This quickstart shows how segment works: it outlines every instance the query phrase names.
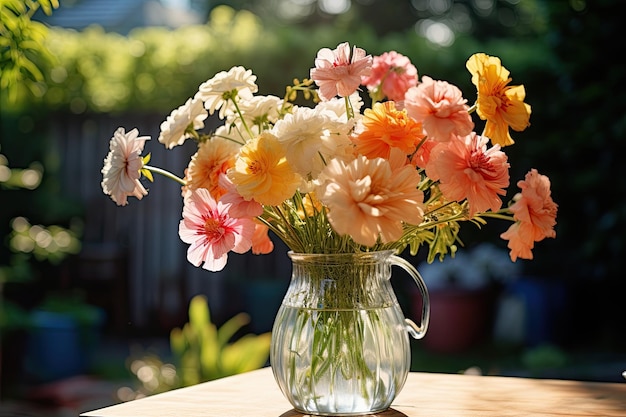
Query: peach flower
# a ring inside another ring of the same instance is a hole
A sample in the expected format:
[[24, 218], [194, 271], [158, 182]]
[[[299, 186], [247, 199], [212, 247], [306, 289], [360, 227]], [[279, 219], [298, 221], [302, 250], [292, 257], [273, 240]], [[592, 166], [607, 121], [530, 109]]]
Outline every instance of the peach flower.
[[410, 88], [405, 95], [405, 107], [409, 115], [423, 124], [424, 129], [429, 138], [442, 142], [448, 141], [455, 136], [466, 136], [473, 130], [474, 124], [468, 112], [469, 108], [459, 88], [445, 81], [436, 81], [427, 76], [422, 76], [422, 82], [416, 87]]
[[235, 158], [239, 149], [239, 145], [227, 139], [222, 138], [218, 136], [214, 136], [209, 140], [200, 144], [198, 150], [191, 158], [189, 165], [186, 171], [186, 185], [185, 189], [194, 190], [200, 188], [208, 189], [214, 199], [219, 200], [226, 191], [219, 183], [220, 176], [226, 173], [234, 164]]
[[535, 242], [541, 241], [545, 238], [556, 238], [555, 228], [558, 205], [551, 198], [550, 182], [548, 176], [540, 175], [535, 168], [526, 174], [525, 179], [517, 182], [522, 191], [513, 198], [514, 202], [509, 209], [513, 214], [516, 221], [505, 233], [501, 234], [501, 238], [509, 241], [510, 257], [514, 261], [519, 257], [525, 259], [533, 259], [532, 250]]
[[505, 195], [509, 182], [509, 165], [506, 154], [496, 145], [487, 150], [488, 138], [480, 136], [473, 132], [468, 136], [437, 145], [431, 152], [430, 159], [426, 167], [427, 174], [431, 180], [440, 180], [440, 190], [448, 200], [460, 201], [467, 199], [469, 207], [469, 216], [473, 217], [476, 213], [489, 210], [498, 211], [502, 205], [501, 195]]
[[525, 95], [524, 85], [508, 86], [511, 80], [508, 70], [502, 66], [499, 58], [490, 56], [483, 53], [479, 53], [471, 56], [465, 65], [472, 75], [472, 82], [477, 88], [478, 95], [476, 105], [477, 114], [482, 120], [486, 120], [485, 130], [483, 134], [491, 139], [492, 143], [506, 146], [514, 143], [509, 132], [509, 127], [516, 131], [522, 131], [528, 126], [531, 112], [531, 106], [524, 103]]
[[417, 85], [418, 79], [418, 73], [416, 67], [411, 63], [409, 58], [394, 51], [389, 51], [373, 58], [373, 64], [371, 74], [367, 77], [363, 77], [362, 84], [366, 86], [371, 93], [376, 101], [380, 101], [386, 97], [390, 100], [395, 101], [399, 101], [404, 100], [405, 93], [408, 89]]
[[361, 83], [361, 78], [370, 74], [372, 63], [372, 59], [371, 55], [366, 55], [365, 50], [354, 46], [350, 55], [350, 48], [349, 43], [345, 42], [338, 45], [336, 49], [323, 48], [319, 50], [315, 62], [316, 68], [310, 69], [310, 78], [314, 80], [319, 89], [318, 93], [320, 98], [325, 101], [329, 100], [338, 95], [342, 97], [348, 97], [357, 90]]
[[321, 175], [324, 180], [316, 190], [320, 199], [328, 208], [328, 218], [334, 230], [341, 235], [348, 235], [358, 244], [372, 247], [379, 239], [383, 243], [396, 242], [403, 234], [403, 223], [418, 224], [423, 220], [423, 193], [415, 187], [420, 180], [420, 176], [413, 166], [406, 163], [406, 156], [396, 149], [389, 160], [381, 158], [369, 159], [361, 155], [351, 162], [347, 163], [335, 159], [330, 162]]
[[414, 152], [417, 146], [423, 137], [422, 124], [409, 117], [406, 111], [402, 110], [397, 110], [393, 101], [389, 101], [382, 103], [375, 103], [371, 109], [364, 110], [364, 116], [362, 121], [364, 129], [354, 140], [357, 152], [369, 158], [373, 158], [377, 157], [388, 158], [390, 153], [391, 148], [397, 148], [401, 150], [406, 154], [410, 154]]

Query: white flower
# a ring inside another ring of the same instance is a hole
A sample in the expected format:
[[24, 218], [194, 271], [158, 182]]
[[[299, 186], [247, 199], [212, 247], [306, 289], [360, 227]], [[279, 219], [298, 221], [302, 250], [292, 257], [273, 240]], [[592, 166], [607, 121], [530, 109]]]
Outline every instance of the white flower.
[[434, 288], [441, 288], [451, 283], [462, 288], [473, 289], [480, 288], [486, 285], [493, 279], [504, 283], [513, 281], [519, 273], [519, 266], [512, 262], [506, 252], [489, 243], [482, 243], [468, 252], [457, 252], [454, 257], [446, 258], [444, 261], [430, 264], [424, 263], [418, 267], [429, 287]]
[[246, 100], [251, 99], [253, 94], [257, 92], [258, 88], [255, 83], [257, 75], [253, 75], [251, 70], [247, 70], [241, 66], [236, 66], [231, 68], [228, 72], [222, 71], [209, 80], [200, 85], [199, 90], [194, 97], [204, 101], [205, 107], [211, 115], [218, 109], [220, 109], [219, 116], [223, 120], [227, 110], [231, 108], [230, 104], [226, 106], [224, 104], [233, 102], [228, 99], [235, 99], [235, 97]]
[[103, 175], [103, 180], [101, 184], [104, 193], [110, 196], [113, 201], [122, 206], [127, 205], [127, 196], [133, 196], [141, 200], [147, 192], [139, 180], [143, 163], [141, 155], [146, 141], [151, 138], [147, 136], [138, 137], [138, 130], [134, 129], [126, 133], [124, 129], [120, 127], [115, 132], [110, 141], [110, 151], [104, 161], [104, 165], [101, 171]]
[[[348, 122], [345, 98], [334, 98], [328, 101], [323, 101], [317, 104], [317, 109], [329, 110], [336, 114], [337, 118], [341, 118], [344, 122]], [[362, 98], [358, 92], [356, 92], [349, 96], [349, 100], [353, 109], [355, 117], [360, 117], [360, 110], [364, 103], [363, 102]]]
[[185, 131], [191, 125], [196, 130], [204, 128], [204, 121], [208, 116], [208, 112], [204, 109], [202, 101], [194, 98], [189, 98], [185, 104], [174, 110], [160, 126], [161, 131], [158, 140], [159, 142], [164, 144], [168, 149], [172, 149], [175, 145], [182, 145], [187, 138], [192, 136]]
[[246, 122], [249, 126], [270, 123], [274, 123], [278, 120], [280, 108], [282, 104], [282, 99], [272, 95], [266, 96], [255, 96], [248, 100], [240, 100], [239, 105], [240, 109]]
[[347, 134], [348, 127], [338, 119], [333, 112], [316, 108], [296, 107], [292, 114], [288, 114], [276, 123], [272, 132], [286, 149], [287, 159], [292, 168], [305, 179], [317, 176], [325, 166], [326, 162], [337, 155], [341, 149], [346, 147], [350, 144]]

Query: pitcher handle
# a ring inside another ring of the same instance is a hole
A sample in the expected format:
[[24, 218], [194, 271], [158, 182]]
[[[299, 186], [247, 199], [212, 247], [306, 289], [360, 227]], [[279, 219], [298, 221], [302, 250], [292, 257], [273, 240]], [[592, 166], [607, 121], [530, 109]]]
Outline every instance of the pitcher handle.
[[390, 260], [391, 264], [398, 266], [403, 269], [412, 277], [420, 292], [422, 299], [422, 313], [419, 327], [412, 319], [405, 318], [407, 330], [414, 339], [420, 339], [424, 337], [428, 328], [430, 312], [430, 307], [428, 291], [425, 284], [424, 280], [414, 266], [403, 258], [395, 255], [391, 255]]

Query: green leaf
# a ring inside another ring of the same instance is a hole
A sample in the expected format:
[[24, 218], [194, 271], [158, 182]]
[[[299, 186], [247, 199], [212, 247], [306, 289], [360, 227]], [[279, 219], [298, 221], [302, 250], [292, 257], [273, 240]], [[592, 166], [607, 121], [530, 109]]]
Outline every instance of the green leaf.
[[227, 343], [234, 335], [237, 331], [250, 322], [250, 318], [248, 314], [244, 313], [239, 313], [224, 323], [217, 333], [217, 341], [220, 346], [225, 346]]

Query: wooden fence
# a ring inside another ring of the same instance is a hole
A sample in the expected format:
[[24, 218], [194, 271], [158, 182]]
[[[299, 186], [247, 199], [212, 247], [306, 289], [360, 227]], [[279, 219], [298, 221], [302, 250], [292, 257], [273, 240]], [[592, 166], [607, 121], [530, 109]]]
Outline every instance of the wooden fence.
[[[168, 170], [182, 176], [191, 156], [195, 151], [195, 145], [192, 141], [169, 151], [157, 141], [162, 115], [80, 115], [60, 114], [51, 119], [51, 140], [61, 162], [60, 174], [62, 193], [78, 200], [86, 207], [83, 259], [95, 259], [102, 262], [85, 263], [80, 271], [83, 280], [89, 280], [89, 274], [98, 279], [115, 281], [121, 284], [112, 292], [113, 302], [122, 304], [116, 318], [118, 327], [145, 327], [160, 322], [167, 328], [169, 319], [175, 324], [178, 316], [186, 311], [188, 301], [194, 294], [206, 294], [215, 319], [227, 317], [241, 310], [248, 310], [242, 293], [248, 281], [257, 281], [262, 276], [281, 280], [286, 285], [289, 279], [290, 265], [286, 256], [286, 248], [277, 241], [274, 254], [262, 256], [247, 255], [231, 255], [224, 271], [213, 273], [190, 265], [186, 259], [187, 245], [181, 242], [178, 236], [178, 225], [181, 218], [182, 202], [179, 184], [164, 177], [156, 176], [154, 183], [145, 182], [150, 193], [140, 201], [131, 197], [127, 206], [119, 207], [101, 190], [103, 160], [108, 152], [109, 141], [117, 127], [124, 127], [127, 131], [137, 127], [141, 135], [149, 135], [152, 139], [146, 142], [144, 154], [151, 153], [151, 164]], [[110, 262], [120, 262], [121, 268], [106, 267], [107, 258]]]

